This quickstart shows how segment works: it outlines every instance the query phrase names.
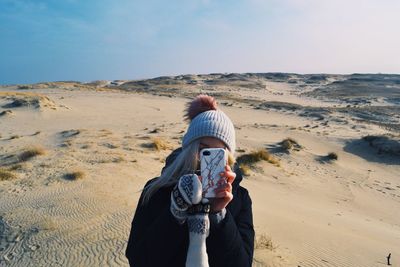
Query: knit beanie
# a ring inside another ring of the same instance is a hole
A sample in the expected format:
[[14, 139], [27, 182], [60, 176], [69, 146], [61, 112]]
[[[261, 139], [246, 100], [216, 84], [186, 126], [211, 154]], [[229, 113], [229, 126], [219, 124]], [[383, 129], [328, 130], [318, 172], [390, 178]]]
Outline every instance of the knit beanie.
[[206, 95], [198, 95], [193, 101], [188, 104], [186, 118], [190, 120], [190, 124], [187, 131], [182, 140], [182, 147], [184, 148], [189, 145], [193, 141], [203, 137], [213, 137], [223, 141], [231, 152], [234, 153], [236, 147], [234, 126], [232, 122], [226, 114], [217, 108], [217, 103], [213, 97]]

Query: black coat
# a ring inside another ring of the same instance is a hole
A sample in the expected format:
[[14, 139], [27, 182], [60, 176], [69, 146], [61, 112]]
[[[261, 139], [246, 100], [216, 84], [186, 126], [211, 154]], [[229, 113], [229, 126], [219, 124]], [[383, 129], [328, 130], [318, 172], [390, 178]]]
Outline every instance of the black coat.
[[[175, 267], [185, 266], [187, 252], [189, 240], [189, 234], [187, 223], [181, 225], [177, 223], [170, 211], [170, 196], [172, 187], [164, 187], [155, 193], [146, 205], [142, 205], [143, 195], [140, 197], [133, 220], [127, 248], [126, 255], [131, 266], [138, 267], [168, 266]], [[210, 267], [224, 266], [235, 267], [244, 267], [251, 266], [254, 246], [254, 235], [251, 199], [247, 190], [239, 185], [242, 179], [241, 173], [237, 165], [234, 169], [237, 175], [233, 183], [233, 200], [228, 204], [225, 219], [218, 224], [210, 219], [210, 233], [206, 241], [208, 258]], [[175, 159], [180, 150], [178, 149], [171, 154], [167, 159], [166, 166]]]

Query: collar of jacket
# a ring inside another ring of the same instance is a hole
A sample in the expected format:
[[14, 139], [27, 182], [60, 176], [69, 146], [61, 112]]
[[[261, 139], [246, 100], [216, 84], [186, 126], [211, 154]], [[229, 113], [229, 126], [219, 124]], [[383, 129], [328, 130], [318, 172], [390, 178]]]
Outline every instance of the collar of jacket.
[[[233, 167], [233, 171], [236, 173], [236, 177], [232, 185], [232, 190], [234, 194], [235, 194], [239, 185], [243, 178], [241, 171], [237, 163], [235, 163]], [[181, 146], [180, 148], [174, 150], [171, 154], [167, 156], [165, 165], [163, 168], [161, 173], [163, 172], [165, 168], [171, 164], [181, 152], [182, 150]]]

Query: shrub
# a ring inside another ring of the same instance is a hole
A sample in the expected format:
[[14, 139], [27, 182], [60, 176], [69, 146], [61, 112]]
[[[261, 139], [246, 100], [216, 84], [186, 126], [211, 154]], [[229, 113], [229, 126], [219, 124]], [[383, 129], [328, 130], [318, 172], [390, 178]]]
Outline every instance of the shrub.
[[43, 155], [45, 154], [45, 150], [43, 148], [35, 146], [36, 147], [32, 147], [28, 148], [24, 151], [18, 156], [19, 161], [22, 162], [26, 161], [38, 155]]
[[14, 179], [16, 178], [16, 175], [10, 171], [6, 169], [0, 167], [0, 181], [2, 181]]

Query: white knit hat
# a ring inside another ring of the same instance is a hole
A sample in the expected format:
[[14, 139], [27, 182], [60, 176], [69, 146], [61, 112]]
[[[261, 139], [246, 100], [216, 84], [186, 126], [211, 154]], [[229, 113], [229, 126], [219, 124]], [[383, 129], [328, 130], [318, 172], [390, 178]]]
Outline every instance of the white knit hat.
[[206, 95], [198, 95], [188, 106], [186, 117], [191, 120], [189, 127], [183, 138], [182, 145], [183, 149], [185, 147], [195, 140], [202, 137], [214, 137], [224, 142], [232, 153], [234, 153], [236, 148], [235, 137], [235, 132], [233, 123], [225, 113], [218, 109], [215, 99], [213, 97]]

